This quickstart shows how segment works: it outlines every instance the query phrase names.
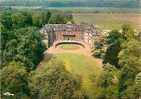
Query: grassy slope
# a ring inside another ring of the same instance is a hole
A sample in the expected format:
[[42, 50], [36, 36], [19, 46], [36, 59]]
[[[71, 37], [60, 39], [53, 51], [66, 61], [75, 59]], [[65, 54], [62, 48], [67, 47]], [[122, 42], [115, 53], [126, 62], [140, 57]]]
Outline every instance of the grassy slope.
[[[63, 62], [66, 68], [66, 70], [70, 72], [74, 77], [79, 78], [82, 80], [81, 85], [82, 90], [91, 98], [89, 99], [95, 99], [95, 95], [97, 94], [98, 90], [97, 85], [96, 87], [96, 82], [98, 78], [102, 72], [101, 63], [100, 65], [96, 62], [95, 58], [94, 58], [90, 56], [85, 56], [80, 54], [68, 53], [60, 53], [62, 54], [57, 54], [53, 55], [53, 59], [54, 57], [58, 60]], [[48, 66], [48, 64], [50, 61], [51, 60], [47, 58], [50, 56], [46, 57], [45, 57], [43, 61], [41, 63], [39, 67], [41, 68], [38, 69], [43, 69], [42, 67], [44, 66]]]
[[63, 61], [65, 65], [67, 70], [73, 74], [75, 76], [80, 76], [82, 79], [82, 90], [83, 88], [86, 92], [91, 98], [92, 99], [94, 98], [98, 89], [97, 88], [95, 84], [96, 83], [92, 81], [91, 78], [93, 75], [94, 79], [98, 79], [97, 78], [101, 73], [102, 71], [100, 67], [96, 62], [96, 61], [93, 57], [76, 54], [68, 53], [62, 53], [64, 54], [59, 54], [55, 55], [56, 57], [57, 58], [62, 61]]
[[88, 23], [93, 23], [99, 26], [103, 29], [103, 28], [108, 29], [118, 29], [120, 28], [122, 24], [131, 24], [131, 25], [139, 30], [141, 30], [141, 14], [129, 13], [116, 13], [112, 14], [106, 13], [96, 13], [98, 14], [94, 13], [75, 13], [74, 15], [73, 13], [74, 19], [74, 21], [77, 23], [85, 22]]

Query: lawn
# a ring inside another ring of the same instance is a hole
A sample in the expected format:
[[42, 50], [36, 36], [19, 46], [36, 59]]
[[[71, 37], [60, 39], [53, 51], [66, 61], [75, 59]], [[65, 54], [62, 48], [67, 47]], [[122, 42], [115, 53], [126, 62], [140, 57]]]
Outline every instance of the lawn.
[[94, 81], [93, 82], [91, 78], [94, 78], [96, 80], [99, 76], [101, 74], [102, 70], [101, 66], [98, 64], [97, 63], [95, 59], [96, 58], [94, 58], [90, 56], [85, 56], [80, 54], [64, 53], [62, 54], [56, 54], [55, 56], [58, 60], [62, 61], [65, 65], [66, 69], [67, 70], [75, 76], [77, 76], [81, 77], [82, 81], [81, 85], [83, 86], [81, 88], [86, 91], [86, 92], [91, 99], [94, 99], [98, 89], [97, 88]]
[[133, 26], [135, 28], [139, 30], [141, 30], [141, 14], [137, 13], [139, 14], [135, 13], [75, 13], [73, 14], [74, 20], [77, 24], [78, 23], [84, 22], [92, 24], [95, 24], [103, 29], [120, 29], [121, 27], [121, 25], [125, 24], [129, 24]]
[[63, 52], [65, 53], [54, 54], [53, 56], [51, 55], [50, 59], [47, 57], [45, 57], [41, 64], [40, 69], [42, 69], [41, 67], [46, 65], [47, 67], [47, 64], [51, 61], [49, 60], [53, 58], [52, 57], [57, 59], [59, 61], [63, 62], [67, 71], [71, 73], [74, 77], [82, 79], [81, 80], [81, 88], [90, 98], [91, 99], [95, 99], [95, 95], [97, 94], [98, 90], [96, 83], [97, 80], [100, 75], [101, 73], [102, 75], [102, 67], [100, 63], [99, 65], [99, 63], [94, 57], [90, 56], [86, 56], [82, 54], [68, 53], [67, 53]]
[[58, 46], [61, 48], [67, 50], [73, 50], [71, 49], [75, 50], [73, 49], [78, 49], [82, 46], [74, 44], [73, 44], [62, 44]]

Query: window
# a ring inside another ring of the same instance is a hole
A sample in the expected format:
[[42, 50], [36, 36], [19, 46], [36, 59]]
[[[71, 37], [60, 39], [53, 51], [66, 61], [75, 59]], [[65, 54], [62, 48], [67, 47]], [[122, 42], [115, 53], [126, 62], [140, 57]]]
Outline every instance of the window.
[[75, 35], [63, 35], [63, 40], [75, 40]]

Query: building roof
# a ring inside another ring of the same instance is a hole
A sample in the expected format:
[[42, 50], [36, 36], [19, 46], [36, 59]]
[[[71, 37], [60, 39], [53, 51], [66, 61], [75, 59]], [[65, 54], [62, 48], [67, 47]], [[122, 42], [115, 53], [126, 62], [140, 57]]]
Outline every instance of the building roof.
[[70, 32], [78, 31], [84, 33], [84, 32], [89, 33], [96, 33], [96, 29], [94, 25], [93, 24], [89, 25], [91, 24], [46, 24], [42, 29], [42, 31], [44, 31], [48, 33], [49, 32], [62, 32], [60, 31], [65, 32], [67, 31]]

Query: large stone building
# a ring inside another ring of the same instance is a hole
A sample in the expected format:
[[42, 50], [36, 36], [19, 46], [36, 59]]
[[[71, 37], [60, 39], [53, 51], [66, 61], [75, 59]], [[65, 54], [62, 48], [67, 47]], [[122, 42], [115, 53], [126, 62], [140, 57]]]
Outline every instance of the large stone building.
[[92, 25], [86, 24], [47, 24], [41, 29], [40, 33], [41, 31], [41, 33], [48, 42], [48, 46], [50, 47], [55, 41], [67, 41], [65, 42], [69, 41], [67, 42], [76, 41], [80, 41], [85, 43], [86, 44], [91, 46], [91, 48], [93, 44], [92, 37], [98, 35], [96, 31], [96, 30], [95, 26], [91, 24]]

